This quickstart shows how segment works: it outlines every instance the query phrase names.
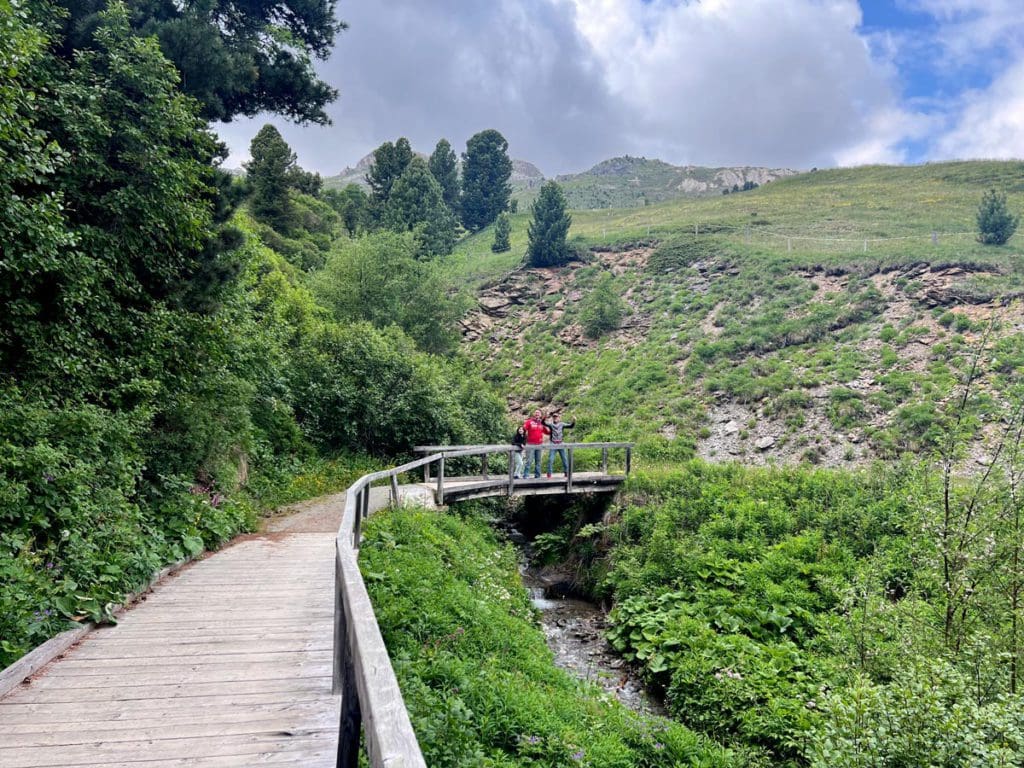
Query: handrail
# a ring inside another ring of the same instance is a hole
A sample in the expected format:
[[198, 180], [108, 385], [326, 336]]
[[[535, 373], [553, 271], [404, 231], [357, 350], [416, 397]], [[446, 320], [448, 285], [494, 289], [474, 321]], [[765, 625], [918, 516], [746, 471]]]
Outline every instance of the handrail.
[[[446, 458], [482, 456], [484, 477], [487, 477], [487, 456], [506, 452], [509, 456], [507, 494], [514, 495], [513, 456], [516, 446], [496, 444], [473, 446], [438, 446], [435, 452], [402, 465], [362, 476], [347, 488], [341, 524], [336, 538], [333, 693], [342, 695], [337, 765], [341, 768], [357, 768], [359, 761], [360, 731], [363, 735], [371, 768], [426, 768], [372, 605], [358, 566], [362, 521], [372, 513], [370, 499], [373, 482], [390, 481], [389, 501], [394, 505], [399, 501], [398, 475], [423, 467], [425, 478], [429, 480], [429, 466], [438, 464], [438, 504], [444, 501], [444, 471]], [[626, 448], [625, 475], [630, 473], [632, 443], [564, 443], [557, 446], [570, 449], [565, 484], [566, 493], [573, 491], [572, 456], [574, 448], [602, 449], [602, 473], [607, 474], [608, 449]], [[435, 447], [417, 447], [417, 452]]]

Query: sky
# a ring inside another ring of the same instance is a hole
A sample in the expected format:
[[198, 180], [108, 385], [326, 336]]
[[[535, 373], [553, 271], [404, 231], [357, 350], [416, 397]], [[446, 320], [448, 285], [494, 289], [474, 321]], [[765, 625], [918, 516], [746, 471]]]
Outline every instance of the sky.
[[407, 136], [416, 150], [429, 153], [442, 136], [459, 152], [473, 133], [493, 127], [507, 137], [511, 157], [532, 161], [548, 176], [583, 171], [604, 159], [625, 154], [660, 159], [677, 165], [789, 167], [797, 170], [876, 163], [899, 164], [971, 158], [1024, 158], [1024, 0], [525, 0], [338, 0], [338, 15], [350, 26], [339, 35], [331, 58], [318, 64], [319, 75], [341, 92], [329, 109], [331, 126], [297, 126], [270, 114], [214, 126], [231, 151], [227, 166], [238, 166], [248, 158], [248, 143], [264, 123], [274, 123], [297, 153], [300, 166], [330, 176], [351, 165], [384, 142]]

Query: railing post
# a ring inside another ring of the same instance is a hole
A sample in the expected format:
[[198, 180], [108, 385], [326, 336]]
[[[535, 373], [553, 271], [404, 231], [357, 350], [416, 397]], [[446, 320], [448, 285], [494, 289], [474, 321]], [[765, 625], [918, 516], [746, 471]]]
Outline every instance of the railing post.
[[367, 489], [365, 487], [356, 494], [355, 503], [355, 508], [353, 534], [353, 547], [359, 549], [361, 539], [362, 505], [362, 498]]
[[399, 502], [399, 488], [397, 475], [392, 474], [390, 478], [391, 492], [391, 502], [393, 506], [398, 506]]
[[340, 646], [336, 646], [336, 665], [340, 664], [340, 669], [336, 671], [336, 677], [340, 671], [341, 683], [341, 709], [337, 761], [337, 768], [358, 768], [360, 748], [361, 711], [355, 677], [354, 666], [348, 634], [348, 623], [341, 597], [341, 589], [339, 584], [336, 605], [336, 643], [340, 638]]
[[371, 490], [369, 483], [364, 489], [363, 501], [361, 511], [361, 515], [364, 520], [369, 517], [369, 506]]
[[431, 479], [430, 474], [430, 463], [428, 463], [423, 465], [424, 477], [424, 483], [429, 483]]
[[607, 476], [608, 472], [608, 448], [603, 446], [602, 451], [602, 474]]
[[514, 488], [514, 470], [515, 466], [514, 457], [515, 450], [509, 450], [508, 477], [508, 495], [512, 497]]
[[574, 460], [573, 447], [567, 449], [568, 453], [567, 466], [565, 467], [566, 473], [566, 492], [571, 494], [573, 485], [573, 472]]
[[488, 467], [488, 463], [489, 455], [485, 453], [482, 457], [482, 470], [484, 480], [489, 479]]
[[437, 497], [437, 502], [439, 506], [444, 506], [444, 486], [445, 464], [445, 457], [442, 453], [439, 463], [437, 479], [437, 489], [436, 493]]
[[630, 474], [631, 466], [631, 446], [626, 446], [626, 452], [625, 473], [627, 476]]

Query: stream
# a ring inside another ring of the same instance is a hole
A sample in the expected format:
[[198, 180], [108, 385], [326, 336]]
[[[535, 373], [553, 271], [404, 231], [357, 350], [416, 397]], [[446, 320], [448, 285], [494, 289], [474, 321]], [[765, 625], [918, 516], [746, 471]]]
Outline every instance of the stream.
[[587, 601], [572, 597], [556, 596], [561, 590], [544, 579], [542, 575], [524, 564], [521, 569], [523, 583], [530, 595], [532, 604], [541, 612], [541, 624], [549, 646], [554, 651], [556, 664], [582, 679], [592, 682], [614, 696], [627, 707], [639, 712], [664, 715], [664, 708], [647, 694], [641, 681], [634, 675], [627, 662], [617, 655], [604, 639], [604, 632], [607, 627], [605, 615], [600, 607]]

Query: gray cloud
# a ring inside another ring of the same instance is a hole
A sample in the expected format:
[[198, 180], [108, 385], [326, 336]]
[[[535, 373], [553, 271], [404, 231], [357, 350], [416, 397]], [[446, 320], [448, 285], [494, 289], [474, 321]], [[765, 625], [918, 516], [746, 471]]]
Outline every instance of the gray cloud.
[[[298, 154], [301, 165], [331, 175], [385, 141], [406, 135], [417, 150], [429, 152], [439, 138], [446, 137], [459, 152], [473, 132], [496, 127], [509, 140], [511, 155], [535, 162], [548, 174], [581, 167], [622, 150], [623, 117], [616, 101], [609, 95], [603, 68], [577, 30], [571, 3], [540, 0], [468, 3], [457, 0], [399, 0], [385, 4], [364, 0], [340, 4], [340, 14], [350, 25], [340, 36], [332, 59], [322, 67], [322, 76], [341, 90], [341, 98], [330, 110], [335, 124], [327, 128], [300, 128], [271, 117]], [[217, 131], [231, 146], [234, 164], [246, 153], [249, 141], [265, 118], [219, 126]]]

